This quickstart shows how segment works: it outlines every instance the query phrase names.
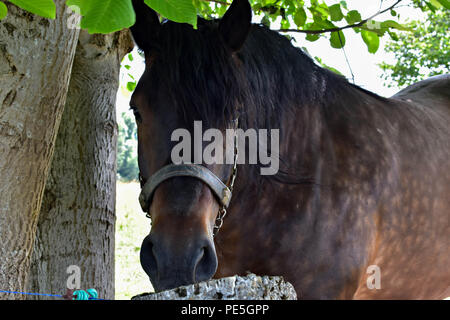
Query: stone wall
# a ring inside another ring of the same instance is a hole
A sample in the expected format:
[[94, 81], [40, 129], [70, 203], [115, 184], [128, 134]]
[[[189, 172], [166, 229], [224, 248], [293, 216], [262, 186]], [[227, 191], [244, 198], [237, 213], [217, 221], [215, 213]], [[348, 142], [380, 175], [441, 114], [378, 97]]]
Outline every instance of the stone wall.
[[297, 298], [295, 290], [293, 286], [281, 277], [275, 276], [257, 276], [252, 273], [244, 277], [236, 276], [211, 280], [192, 285], [184, 286], [178, 288], [157, 293], [148, 293], [139, 295], [132, 298], [132, 300], [296, 300]]

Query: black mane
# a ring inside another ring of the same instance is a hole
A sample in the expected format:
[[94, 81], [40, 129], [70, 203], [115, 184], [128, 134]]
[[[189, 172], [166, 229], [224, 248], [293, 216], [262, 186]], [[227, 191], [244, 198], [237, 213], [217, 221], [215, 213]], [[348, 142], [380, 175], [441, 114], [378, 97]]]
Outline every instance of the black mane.
[[224, 45], [217, 29], [218, 20], [205, 20], [199, 18], [198, 30], [194, 30], [190, 25], [167, 21], [163, 24], [157, 41], [152, 45], [152, 51], [160, 61], [152, 69], [153, 82], [159, 85], [151, 87], [158, 91], [164, 85], [167, 92], [172, 95], [177, 108], [190, 124], [194, 120], [201, 120], [208, 126], [220, 126], [239, 116], [243, 127], [262, 128], [280, 128], [280, 116], [294, 108], [309, 104], [315, 104], [325, 107], [338, 95], [355, 88], [381, 99], [375, 95], [349, 83], [346, 79], [319, 66], [299, 48], [293, 46], [287, 38], [264, 26], [254, 24], [242, 49], [237, 54], [238, 64]]
[[[343, 101], [355, 101], [365, 97], [369, 99], [385, 100], [386, 99], [352, 84], [343, 77], [319, 66], [306, 54], [300, 49], [292, 45], [289, 39], [262, 25], [253, 24], [243, 47], [233, 55], [223, 42], [218, 30], [219, 20], [205, 20], [199, 18], [197, 31], [187, 24], [181, 24], [168, 21], [164, 22], [158, 36], [159, 40], [153, 43], [150, 53], [159, 62], [152, 65], [150, 75], [150, 97], [162, 89], [171, 101], [188, 126], [192, 125], [195, 120], [201, 120], [204, 127], [223, 128], [230, 125], [230, 121], [239, 117], [239, 127], [245, 130], [248, 128], [279, 129], [282, 137], [282, 121], [285, 114], [307, 105], [322, 108], [324, 114], [332, 115], [341, 112], [352, 112]], [[280, 155], [280, 169], [277, 175], [269, 177], [273, 181], [288, 183], [312, 183], [310, 177], [289, 173], [282, 168], [288, 168], [289, 164]]]

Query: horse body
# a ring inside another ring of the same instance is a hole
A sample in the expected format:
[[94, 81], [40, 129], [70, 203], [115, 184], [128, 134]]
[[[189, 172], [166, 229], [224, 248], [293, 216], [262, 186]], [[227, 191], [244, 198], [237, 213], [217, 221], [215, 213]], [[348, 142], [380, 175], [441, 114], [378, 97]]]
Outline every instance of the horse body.
[[[252, 192], [253, 186], [248, 184], [249, 179], [238, 180], [232, 206], [226, 223], [216, 239], [219, 262], [217, 277], [250, 271], [262, 274], [281, 274], [296, 287], [299, 298], [323, 299], [338, 298], [371, 299], [420, 298], [443, 298], [447, 295], [450, 278], [445, 266], [449, 264], [450, 160], [450, 109], [449, 104], [450, 76], [434, 78], [434, 85], [442, 87], [432, 97], [427, 87], [414, 92], [414, 96], [402, 93], [390, 99], [380, 99], [350, 86], [327, 108], [338, 112], [320, 112], [316, 105], [304, 106], [287, 123], [284, 139], [290, 141], [285, 150], [300, 155], [288, 165], [311, 173], [315, 183], [295, 185], [270, 184], [259, 193]], [[370, 265], [379, 266], [381, 273], [381, 289], [369, 289], [367, 285], [368, 269]], [[339, 112], [351, 104], [351, 110]], [[420, 101], [426, 95], [426, 104]]]
[[[238, 117], [241, 128], [280, 129], [280, 172], [274, 176], [260, 176], [255, 165], [239, 165], [231, 203], [222, 228], [214, 239], [212, 231], [219, 206], [209, 187], [197, 178], [179, 176], [168, 179], [158, 185], [151, 199], [145, 199], [154, 224], [141, 249], [141, 263], [158, 291], [203, 280], [250, 272], [258, 274], [281, 275], [295, 286], [299, 298], [332, 299], [442, 298], [450, 294], [449, 214], [450, 210], [450, 76], [442, 76], [416, 84], [387, 99], [350, 84], [343, 78], [319, 67], [285, 38], [262, 26], [250, 25], [251, 9], [246, 0], [235, 0], [221, 21], [198, 21], [199, 30], [169, 21], [161, 25], [155, 14], [139, 0], [133, 0], [138, 22], [132, 29], [133, 37], [146, 55], [146, 69], [133, 94], [131, 105], [137, 115], [139, 162], [143, 186], [163, 167], [171, 163], [171, 134], [177, 127], [192, 131], [193, 120], [203, 120], [206, 127], [215, 127], [223, 131]], [[225, 183], [230, 176], [231, 166], [220, 164], [201, 164]], [[378, 268], [382, 287], [370, 288], [371, 266]]]

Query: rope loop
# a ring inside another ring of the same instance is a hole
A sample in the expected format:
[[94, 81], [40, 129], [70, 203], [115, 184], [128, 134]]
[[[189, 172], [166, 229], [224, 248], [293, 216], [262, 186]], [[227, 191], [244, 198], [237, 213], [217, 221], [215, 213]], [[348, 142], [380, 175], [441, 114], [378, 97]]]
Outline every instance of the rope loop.
[[83, 290], [77, 290], [73, 292], [73, 300], [97, 300], [98, 298], [98, 293], [95, 289], [91, 288], [85, 291]]

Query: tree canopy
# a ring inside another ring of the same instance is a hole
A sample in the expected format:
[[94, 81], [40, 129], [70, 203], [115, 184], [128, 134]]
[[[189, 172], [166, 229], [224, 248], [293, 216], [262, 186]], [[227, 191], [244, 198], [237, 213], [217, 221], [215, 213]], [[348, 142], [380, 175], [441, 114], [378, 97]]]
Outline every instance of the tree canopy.
[[[369, 52], [373, 53], [377, 51], [379, 46], [379, 38], [387, 34], [392, 35], [394, 30], [412, 30], [411, 26], [403, 25], [396, 21], [397, 14], [394, 9], [404, 0], [398, 0], [385, 7], [381, 5], [379, 11], [367, 16], [363, 13], [348, 7], [347, 1], [291, 0], [250, 0], [254, 13], [260, 17], [263, 24], [272, 25], [277, 21], [280, 26], [279, 31], [286, 32], [299, 32], [307, 34], [306, 40], [315, 41], [322, 35], [326, 33], [329, 38], [331, 47], [338, 48], [345, 46], [345, 36], [342, 30], [351, 29], [361, 34], [361, 38], [366, 44]], [[136, 22], [131, 0], [66, 0], [66, 4], [82, 16], [80, 27], [87, 30], [91, 33], [111, 33], [131, 26]], [[176, 22], [192, 24], [195, 29], [197, 21], [197, 15], [207, 18], [216, 18], [223, 15], [231, 3], [231, 0], [144, 0], [147, 5], [156, 11], [163, 17]], [[55, 18], [55, 7], [54, 0], [11, 0], [9, 1], [28, 11], [47, 18]], [[442, 8], [450, 9], [450, 0], [431, 0], [422, 2], [431, 9]], [[379, 15], [389, 11], [392, 15], [392, 19], [381, 21], [376, 20]], [[7, 15], [7, 7], [0, 0], [0, 19]]]
[[383, 76], [385, 83], [388, 87], [394, 86], [403, 87], [432, 76], [450, 72], [450, 39], [448, 35], [448, 31], [450, 23], [450, 16], [448, 11], [443, 8], [439, 9], [427, 6], [425, 2], [415, 0], [414, 5], [427, 12], [426, 22], [414, 21], [411, 24], [414, 31], [410, 32], [399, 33], [393, 39], [388, 41], [385, 47], [385, 51], [393, 54], [395, 58], [395, 63], [391, 64], [384, 62], [379, 65], [385, 72]]

